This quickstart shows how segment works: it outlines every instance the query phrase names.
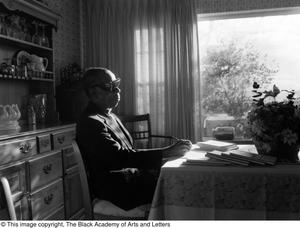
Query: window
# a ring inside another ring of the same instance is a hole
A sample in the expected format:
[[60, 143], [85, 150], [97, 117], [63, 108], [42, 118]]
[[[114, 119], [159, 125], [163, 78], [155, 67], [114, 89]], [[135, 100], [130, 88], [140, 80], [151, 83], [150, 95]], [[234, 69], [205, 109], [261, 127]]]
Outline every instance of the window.
[[[156, 134], [164, 134], [165, 126], [164, 118], [165, 110], [164, 108], [165, 104], [165, 69], [164, 37], [163, 29], [153, 27], [152, 29], [144, 28], [135, 30], [134, 36], [135, 64], [135, 73], [136, 77], [135, 86], [135, 90], [137, 99], [136, 104], [136, 110], [138, 114], [151, 113], [151, 126], [155, 131]], [[160, 146], [165, 142], [162, 140], [155, 140], [153, 143], [154, 146]], [[143, 130], [145, 126], [139, 123], [136, 128]]]
[[[140, 114], [149, 113], [151, 109], [150, 93], [156, 102], [158, 96], [162, 108], [164, 105], [164, 49], [163, 28], [154, 29], [141, 29], [135, 30], [135, 75], [137, 76], [135, 84], [136, 84], [136, 93], [138, 98], [136, 106], [137, 112]], [[164, 113], [161, 113], [162, 118]]]
[[258, 82], [264, 88], [269, 89], [275, 84], [281, 89], [296, 90], [296, 97], [300, 95], [300, 14], [270, 15], [269, 13], [258, 16], [240, 17], [245, 15], [239, 14], [227, 19], [221, 18], [213, 19], [209, 17], [199, 17], [198, 24], [199, 44], [201, 76], [203, 82], [202, 107], [203, 135], [209, 137], [213, 136], [213, 130], [219, 126], [233, 126], [235, 129], [235, 136], [239, 138], [243, 138], [247, 137], [245, 129], [246, 122], [246, 116], [251, 106], [252, 99], [251, 94], [252, 85], [254, 81]]

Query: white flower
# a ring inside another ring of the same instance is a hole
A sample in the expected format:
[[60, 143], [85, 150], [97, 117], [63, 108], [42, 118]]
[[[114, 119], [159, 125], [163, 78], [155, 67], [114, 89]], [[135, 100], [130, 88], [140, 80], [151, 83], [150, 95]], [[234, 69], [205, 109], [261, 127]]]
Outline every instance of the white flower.
[[275, 98], [272, 96], [269, 96], [265, 97], [263, 101], [265, 105], [270, 104], [275, 102]]
[[290, 94], [286, 91], [282, 91], [275, 97], [275, 101], [278, 102], [283, 102], [288, 101], [287, 96]]

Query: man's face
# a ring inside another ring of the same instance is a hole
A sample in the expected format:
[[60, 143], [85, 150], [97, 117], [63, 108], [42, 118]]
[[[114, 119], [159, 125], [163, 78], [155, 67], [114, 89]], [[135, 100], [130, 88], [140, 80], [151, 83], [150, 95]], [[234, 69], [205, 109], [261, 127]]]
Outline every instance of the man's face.
[[103, 74], [91, 89], [90, 87], [90, 98], [93, 103], [96, 104], [99, 108], [104, 109], [113, 108], [117, 106], [120, 100], [120, 88], [119, 90], [120, 79], [117, 79], [115, 75], [112, 72], [108, 71], [104, 76]]

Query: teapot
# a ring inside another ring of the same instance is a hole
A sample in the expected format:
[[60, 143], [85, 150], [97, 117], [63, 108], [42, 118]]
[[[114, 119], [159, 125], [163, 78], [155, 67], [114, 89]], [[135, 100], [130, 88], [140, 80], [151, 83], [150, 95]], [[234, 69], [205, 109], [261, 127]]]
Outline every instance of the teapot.
[[42, 57], [35, 55], [31, 55], [31, 62], [33, 70], [40, 71], [45, 71], [47, 69], [48, 63], [48, 59], [44, 57]]
[[0, 121], [4, 121], [8, 120], [9, 116], [7, 111], [5, 107], [6, 106], [0, 105]]

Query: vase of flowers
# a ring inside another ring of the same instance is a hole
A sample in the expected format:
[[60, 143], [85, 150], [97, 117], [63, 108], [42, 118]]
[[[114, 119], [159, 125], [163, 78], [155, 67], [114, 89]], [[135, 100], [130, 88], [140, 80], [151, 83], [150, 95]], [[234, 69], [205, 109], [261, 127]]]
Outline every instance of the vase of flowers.
[[298, 160], [298, 156], [300, 139], [300, 110], [294, 99], [295, 91], [284, 90], [280, 91], [280, 89], [274, 85], [272, 90], [268, 91], [260, 91], [259, 85], [255, 82], [253, 85], [253, 106], [247, 116], [248, 122], [248, 132], [256, 147], [259, 154], [263, 154], [267, 155], [276, 156], [279, 160], [296, 161]]

